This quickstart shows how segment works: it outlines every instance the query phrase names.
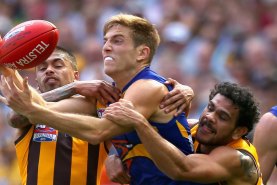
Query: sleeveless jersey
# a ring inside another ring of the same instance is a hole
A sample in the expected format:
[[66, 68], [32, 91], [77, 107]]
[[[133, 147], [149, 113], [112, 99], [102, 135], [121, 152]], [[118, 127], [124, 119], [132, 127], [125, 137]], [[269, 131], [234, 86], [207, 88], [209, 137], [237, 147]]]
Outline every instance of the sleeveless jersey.
[[277, 106], [275, 106], [271, 108], [270, 111], [276, 118], [277, 116]]
[[[155, 165], [151, 158], [149, 154], [144, 147], [135, 131], [134, 131], [112, 138], [112, 142], [116, 149], [126, 168], [131, 176], [131, 185], [147, 185], [151, 184], [168, 185], [178, 185], [195, 184], [197, 183], [174, 181], [161, 172]], [[190, 129], [184, 114], [174, 117], [166, 124], [159, 123], [155, 122], [150, 122], [152, 126], [156, 129], [159, 134], [177, 147], [185, 154], [189, 154], [193, 153], [193, 145], [190, 132]], [[123, 94], [128, 88], [131, 85], [136, 81], [142, 79], [149, 79], [157, 81], [163, 84], [166, 80], [162, 77], [157, 74], [148, 67], [146, 67], [139, 73], [122, 89]], [[98, 108], [98, 114], [104, 111], [102, 106]], [[169, 86], [168, 88], [170, 91], [171, 89]], [[162, 152], [161, 150], [156, 152]]]
[[[237, 140], [232, 142], [227, 145], [228, 146], [237, 150], [249, 156], [253, 159], [254, 162], [256, 167], [258, 170], [259, 177], [256, 183], [256, 185], [262, 185], [262, 177], [260, 169], [260, 166], [258, 160], [258, 155], [254, 146], [246, 139], [240, 138], [242, 139]], [[191, 129], [192, 136], [194, 140], [194, 137], [198, 128], [198, 124]], [[199, 146], [199, 143], [195, 140], [194, 141], [194, 149], [196, 152]], [[221, 182], [216, 183], [210, 184], [211, 185], [222, 185], [225, 183]]]
[[103, 144], [97, 145], [92, 145], [87, 142], [81, 140], [60, 132], [50, 127], [43, 125], [33, 125], [15, 141], [15, 145], [21, 178], [22, 178], [22, 185], [95, 185], [99, 185], [100, 183], [101, 168], [106, 157], [106, 152]]

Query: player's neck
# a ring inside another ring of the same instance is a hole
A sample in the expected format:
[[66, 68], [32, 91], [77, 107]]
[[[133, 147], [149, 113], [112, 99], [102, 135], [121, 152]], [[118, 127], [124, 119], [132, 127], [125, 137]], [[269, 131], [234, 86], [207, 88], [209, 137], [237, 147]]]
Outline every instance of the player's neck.
[[136, 69], [127, 71], [119, 74], [112, 77], [116, 85], [116, 87], [118, 87], [121, 91], [128, 83], [129, 82], [140, 72], [147, 66], [141, 66], [137, 68]]

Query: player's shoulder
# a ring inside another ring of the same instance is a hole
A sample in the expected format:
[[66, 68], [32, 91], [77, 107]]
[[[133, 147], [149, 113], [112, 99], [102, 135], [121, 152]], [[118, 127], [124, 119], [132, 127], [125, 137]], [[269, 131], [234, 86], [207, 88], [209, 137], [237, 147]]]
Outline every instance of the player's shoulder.
[[277, 117], [275, 117], [272, 113], [268, 112], [264, 114], [260, 119], [256, 126], [255, 130], [256, 132], [259, 131], [259, 132], [263, 131], [267, 131], [271, 132], [273, 131], [277, 131]]
[[134, 99], [138, 101], [144, 101], [142, 102], [148, 101], [150, 104], [150, 102], [161, 101], [161, 100], [165, 95], [168, 92], [166, 87], [162, 84], [154, 80], [148, 80], [142, 79], [144, 80], [139, 80], [134, 83], [126, 90], [124, 94], [124, 98], [126, 98], [132, 100]]
[[[228, 170], [236, 172], [235, 171], [235, 170], [241, 168], [242, 164], [250, 166], [254, 165], [254, 161], [253, 159], [248, 152], [244, 152], [243, 150], [238, 150], [229, 146], [225, 145], [227, 146], [220, 146], [214, 149], [210, 154], [211, 158], [212, 157], [219, 163], [223, 166], [225, 166]], [[224, 155], [221, 154], [224, 153]], [[229, 162], [232, 161], [232, 163]]]
[[168, 92], [166, 86], [161, 83], [154, 80], [148, 79], [141, 79], [143, 80], [139, 80], [132, 84], [126, 91], [126, 93], [130, 92], [135, 93], [139, 93], [139, 94], [147, 96], [147, 94], [150, 95], [156, 94], [158, 96], [160, 94], [164, 94]]
[[166, 86], [162, 83], [152, 79], [142, 79], [138, 80], [131, 85], [130, 88], [143, 89], [148, 90], [146, 89], [153, 90], [166, 89]]

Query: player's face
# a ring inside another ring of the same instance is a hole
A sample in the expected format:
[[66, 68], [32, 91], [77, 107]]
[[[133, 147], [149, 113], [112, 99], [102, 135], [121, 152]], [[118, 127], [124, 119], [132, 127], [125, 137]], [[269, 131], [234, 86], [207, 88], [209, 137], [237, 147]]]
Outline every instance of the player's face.
[[131, 33], [130, 29], [124, 26], [120, 25], [114, 25], [106, 34], [104, 37], [104, 45], [102, 51], [103, 58], [104, 62], [104, 70], [106, 74], [113, 78], [117, 76], [117, 75], [121, 75], [122, 76], [124, 72], [125, 74], [129, 71], [133, 71], [135, 67], [136, 69], [137, 64], [136, 60], [137, 56], [137, 50], [134, 46], [134, 45], [133, 41], [131, 37]]
[[78, 78], [78, 72], [73, 70], [73, 69], [65, 54], [60, 52], [54, 52], [48, 59], [36, 67], [36, 80], [38, 84], [39, 90], [42, 92], [46, 92], [62, 86], [68, 84], [72, 82]]
[[232, 140], [232, 136], [236, 128], [236, 123], [239, 114], [239, 110], [237, 106], [235, 106], [231, 100], [220, 94], [217, 94], [209, 103], [207, 107], [204, 110], [200, 118], [199, 123], [199, 127], [196, 134], [196, 139], [202, 144], [212, 146], [216, 146], [225, 145]]

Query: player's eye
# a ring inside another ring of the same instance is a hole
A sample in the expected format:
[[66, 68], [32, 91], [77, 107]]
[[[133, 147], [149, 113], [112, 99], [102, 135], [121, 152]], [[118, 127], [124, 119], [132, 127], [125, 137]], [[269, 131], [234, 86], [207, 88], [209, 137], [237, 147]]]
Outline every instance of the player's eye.
[[39, 67], [38, 70], [40, 71], [44, 71], [48, 68], [46, 67], [42, 66], [44, 67]]
[[55, 68], [59, 68], [63, 67], [63, 65], [55, 65]]
[[121, 44], [123, 41], [123, 39], [117, 38], [119, 39], [115, 39], [112, 41], [116, 44]]

